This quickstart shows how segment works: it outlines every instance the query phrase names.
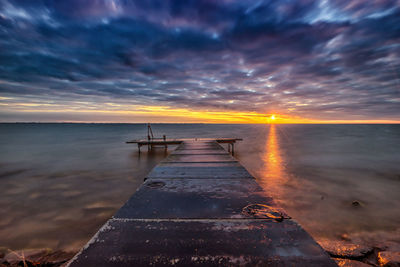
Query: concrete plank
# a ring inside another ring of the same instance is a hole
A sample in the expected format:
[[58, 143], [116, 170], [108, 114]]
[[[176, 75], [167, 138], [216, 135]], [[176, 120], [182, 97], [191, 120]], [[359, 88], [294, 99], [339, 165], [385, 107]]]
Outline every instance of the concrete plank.
[[237, 161], [236, 159], [231, 156], [227, 154], [215, 155], [197, 155], [199, 154], [185, 155], [171, 154], [161, 162], [220, 162]]
[[265, 192], [254, 179], [228, 179], [210, 180], [206, 182], [200, 179], [148, 179], [116, 214], [114, 218], [147, 219], [176, 219], [180, 218], [189, 219], [211, 219], [215, 218], [224, 219], [229, 219], [233, 218], [240, 219], [258, 218], [267, 219], [275, 219], [279, 220], [290, 217], [276, 206], [271, 197], [267, 196]]
[[[176, 151], [185, 150], [194, 150], [192, 151], [199, 150], [216, 150], [219, 148], [215, 147], [210, 147], [206, 146], [208, 147], [197, 147], [181, 148], [177, 148]], [[223, 149], [222, 147], [221, 149]]]
[[195, 155], [193, 154], [200, 155], [212, 155], [227, 154], [227, 152], [226, 150], [216, 149], [212, 149], [206, 150], [208, 149], [198, 150], [194, 150], [186, 149], [184, 150], [176, 150], [171, 153], [171, 155]]
[[280, 222], [256, 220], [140, 220], [111, 219], [102, 228], [70, 265], [70, 267], [83, 266], [217, 266], [337, 266], [313, 239], [293, 221], [287, 220]]
[[211, 143], [182, 143], [177, 149], [177, 150], [190, 149], [198, 150], [200, 149], [204, 150], [205, 149], [223, 149], [223, 147], [217, 143], [215, 142]]
[[217, 161], [215, 162], [161, 162], [156, 166], [169, 167], [222, 167], [220, 168], [227, 167], [240, 167], [241, 165], [239, 162], [235, 161]]
[[147, 176], [147, 178], [189, 178], [210, 179], [233, 178], [244, 178], [255, 179], [246, 169], [239, 165], [240, 166], [213, 167], [212, 164], [197, 164], [202, 166], [194, 166], [195, 164], [175, 164], [178, 165], [173, 167], [169, 166], [160, 165], [153, 169]]

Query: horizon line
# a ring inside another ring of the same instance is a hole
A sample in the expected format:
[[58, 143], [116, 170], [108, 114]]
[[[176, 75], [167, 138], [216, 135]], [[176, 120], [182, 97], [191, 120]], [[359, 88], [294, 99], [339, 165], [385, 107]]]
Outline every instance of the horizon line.
[[372, 125], [374, 124], [379, 125], [379, 124], [383, 125], [392, 124], [400, 124], [400, 121], [362, 121], [356, 120], [358, 121], [329, 121], [307, 122], [275, 122], [271, 123], [267, 122], [266, 123], [258, 122], [260, 123], [255, 122], [251, 122], [247, 123], [243, 122], [109, 122], [111, 121], [105, 122], [94, 122], [72, 121], [17, 121], [13, 122], [5, 121], [0, 121], [0, 124], [221, 124], [244, 125], [248, 124], [257, 125], [265, 125], [272, 124], [270, 125], [283, 124], [291, 124], [295, 125], [306, 124], [315, 125], [332, 124], [330, 125], [336, 124], [336, 125], [340, 124], [344, 125], [349, 124], [349, 125], [354, 124], [352, 125], [360, 124], [360, 125], [364, 124], [368, 124]]

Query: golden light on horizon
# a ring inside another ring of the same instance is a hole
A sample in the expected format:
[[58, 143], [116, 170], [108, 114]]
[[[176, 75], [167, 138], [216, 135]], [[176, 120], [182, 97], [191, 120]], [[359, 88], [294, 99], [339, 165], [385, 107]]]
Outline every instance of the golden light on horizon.
[[274, 124], [276, 123], [280, 123], [281, 121], [282, 120], [277, 120], [277, 116], [274, 114], [270, 114], [272, 115], [267, 116], [267, 123], [271, 124], [274, 123]]
[[[249, 123], [262, 124], [288, 124], [295, 123], [299, 124], [308, 123], [400, 123], [400, 121], [380, 120], [324, 120], [283, 113], [267, 113], [253, 111], [198, 109], [184, 108], [168, 106], [160, 106], [133, 104], [105, 103], [101, 103], [77, 101], [71, 101], [60, 104], [58, 103], [46, 103], [42, 101], [38, 101], [26, 102], [21, 99], [0, 97], [0, 112], [2, 111], [10, 113], [14, 112], [17, 116], [27, 116], [31, 119], [36, 113], [38, 117], [46, 118], [47, 114], [51, 114], [50, 119], [39, 119], [36, 121], [73, 122], [100, 122], [105, 123], [109, 122], [136, 123], [144, 122], [161, 123], [234, 123], [245, 124]], [[60, 119], [55, 119], [58, 115]], [[26, 121], [24, 120], [14, 120], [17, 121]], [[68, 119], [69, 116], [74, 119]], [[7, 102], [12, 100], [12, 103]]]

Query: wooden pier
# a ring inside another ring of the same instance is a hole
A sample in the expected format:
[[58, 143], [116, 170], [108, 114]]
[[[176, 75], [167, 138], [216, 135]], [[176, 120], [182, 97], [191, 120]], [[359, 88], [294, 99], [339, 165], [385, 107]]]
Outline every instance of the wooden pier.
[[324, 250], [299, 225], [277, 206], [267, 192], [263, 191], [250, 173], [215, 140], [183, 140], [175, 150], [149, 173], [144, 183], [119, 211], [110, 219], [105, 224], [79, 253], [70, 261], [69, 266], [236, 266], [337, 266]]

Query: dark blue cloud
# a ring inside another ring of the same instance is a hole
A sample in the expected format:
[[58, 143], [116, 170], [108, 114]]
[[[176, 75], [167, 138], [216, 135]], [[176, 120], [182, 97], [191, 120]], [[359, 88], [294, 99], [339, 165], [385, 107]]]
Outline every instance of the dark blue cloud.
[[347, 115], [369, 118], [398, 119], [400, 115], [400, 10], [398, 1], [381, 0], [372, 3], [359, 0], [319, 0], [243, 1], [223, 0], [153, 0], [149, 1], [107, 0], [46, 0], [40, 1], [0, 0], [0, 94], [4, 97], [19, 98], [25, 101], [48, 101], [55, 103], [62, 101], [112, 102], [119, 104], [139, 103], [151, 105], [173, 105], [178, 107], [266, 112], [273, 110], [283, 113], [310, 117], [329, 118]]

